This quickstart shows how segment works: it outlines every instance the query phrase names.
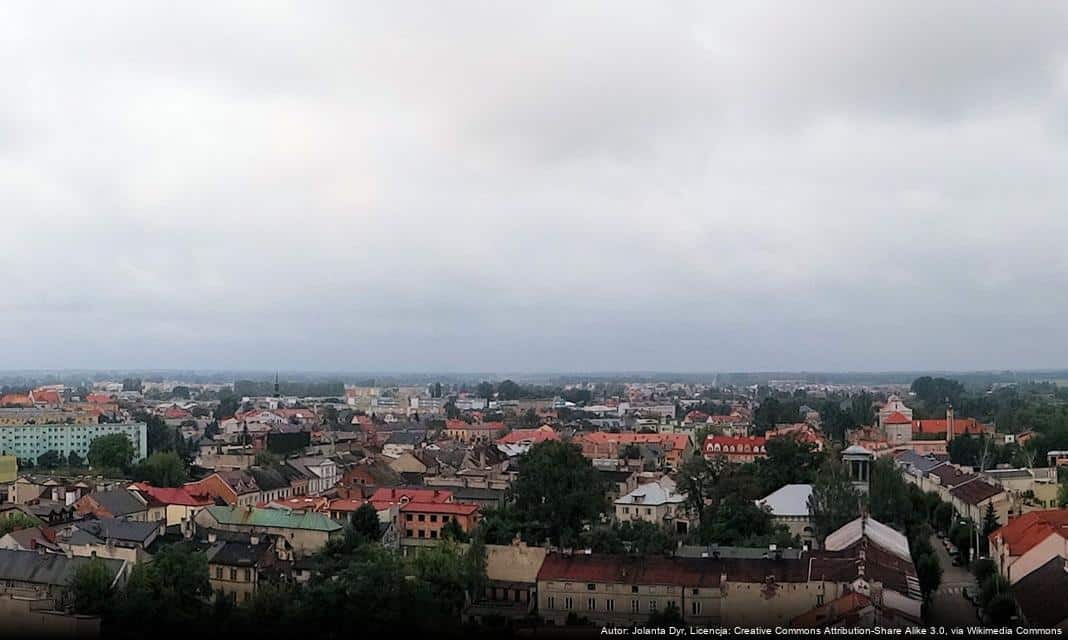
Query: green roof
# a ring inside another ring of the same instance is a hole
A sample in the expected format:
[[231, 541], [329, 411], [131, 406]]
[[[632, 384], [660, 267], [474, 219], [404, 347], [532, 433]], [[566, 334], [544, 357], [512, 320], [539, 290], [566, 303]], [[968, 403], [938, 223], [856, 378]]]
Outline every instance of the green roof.
[[222, 525], [242, 526], [268, 528], [282, 528], [312, 530], [331, 532], [341, 530], [343, 526], [328, 517], [318, 513], [276, 508], [257, 508], [225, 506], [210, 506], [205, 508], [217, 522]]

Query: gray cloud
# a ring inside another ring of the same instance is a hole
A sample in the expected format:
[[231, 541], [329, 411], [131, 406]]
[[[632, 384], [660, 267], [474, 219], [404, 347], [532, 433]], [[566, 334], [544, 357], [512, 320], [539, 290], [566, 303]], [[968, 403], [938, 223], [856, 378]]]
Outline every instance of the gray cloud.
[[849, 3], [650, 4], [646, 3], [312, 3], [215, 3], [204, 7], [142, 2], [71, 5], [60, 13], [25, 3], [0, 24], [0, 205], [3, 227], [0, 367], [187, 367], [413, 370], [859, 369], [1065, 366], [1068, 260], [1064, 253], [1068, 114], [1068, 14], [1062, 3]]

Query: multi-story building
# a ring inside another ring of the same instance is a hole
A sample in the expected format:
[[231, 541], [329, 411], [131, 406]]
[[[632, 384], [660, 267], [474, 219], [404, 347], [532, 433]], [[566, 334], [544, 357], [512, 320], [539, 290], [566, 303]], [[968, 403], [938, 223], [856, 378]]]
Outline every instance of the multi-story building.
[[99, 437], [120, 433], [125, 434], [133, 444], [135, 462], [147, 457], [147, 427], [145, 423], [64, 424], [50, 423], [46, 424], [12, 425], [0, 425], [0, 454], [13, 455], [21, 459], [35, 460], [47, 451], [56, 451], [61, 457], [68, 457], [72, 451], [83, 459], [87, 458], [90, 445], [93, 440]]

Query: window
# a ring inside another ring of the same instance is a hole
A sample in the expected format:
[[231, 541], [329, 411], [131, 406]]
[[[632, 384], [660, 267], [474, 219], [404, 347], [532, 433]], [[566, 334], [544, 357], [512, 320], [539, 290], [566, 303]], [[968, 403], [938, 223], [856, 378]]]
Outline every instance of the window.
[[633, 599], [631, 603], [631, 607], [632, 613], [638, 613], [639, 611], [639, 602], [637, 599]]
[[406, 536], [408, 537], [412, 537], [414, 534], [412, 529], [406, 529]]
[[419, 530], [418, 533], [418, 538], [425, 538], [426, 536], [426, 531], [424, 530]]
[[426, 518], [425, 514], [419, 514], [418, 517], [418, 521], [423, 522], [425, 522], [425, 518]]
[[589, 598], [588, 599], [588, 610], [592, 611], [596, 610], [596, 602], [595, 598], [591, 597]]
[[216, 567], [216, 579], [220, 579], [219, 580], [223, 579], [223, 568], [221, 567]]
[[237, 572], [236, 568], [231, 568], [229, 574], [230, 580], [237, 580]]
[[692, 595], [697, 596], [695, 595], [699, 595], [700, 591], [698, 588], [693, 588], [692, 591]]
[[438, 531], [436, 530], [432, 530], [430, 533], [430, 537], [434, 539], [436, 539], [438, 536]]
[[691, 603], [691, 613], [694, 615], [701, 615], [701, 602], [697, 600], [693, 600]]
[[816, 598], [816, 602], [817, 606], [822, 606], [824, 603], [824, 595], [822, 594], [817, 594]]
[[566, 596], [565, 599], [564, 604], [564, 608], [570, 610], [573, 608], [573, 600], [571, 596]]
[[650, 600], [649, 603], [649, 609], [647, 609], [651, 612], [655, 612], [657, 609], [657, 604], [656, 600]]
[[244, 571], [244, 581], [246, 582], [250, 582], [251, 580], [251, 570], [246, 568]]
[[435, 523], [437, 522], [437, 515], [433, 514], [431, 514], [430, 517], [430, 522]]
[[410, 521], [409, 522], [413, 520], [413, 518], [412, 514], [409, 513], [405, 515], [406, 519], [406, 521]]
[[591, 591], [595, 591], [596, 589], [596, 584], [594, 583], [588, 583], [587, 586], [587, 590]]
[[605, 604], [606, 610], [606, 611], [613, 612], [614, 610], [614, 599], [608, 599]]
[[547, 599], [547, 609], [551, 609], [555, 608], [555, 600], [554, 596], [549, 596]]
[[639, 587], [637, 586], [632, 586], [631, 588], [631, 592], [634, 593], [638, 593], [639, 591]]

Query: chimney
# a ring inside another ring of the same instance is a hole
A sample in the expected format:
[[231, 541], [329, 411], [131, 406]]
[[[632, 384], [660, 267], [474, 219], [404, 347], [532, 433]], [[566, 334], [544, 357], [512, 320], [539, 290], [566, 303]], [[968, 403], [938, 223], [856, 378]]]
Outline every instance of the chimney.
[[214, 544], [217, 540], [217, 536], [216, 532], [212, 531], [209, 531], [207, 538], [210, 544]]
[[260, 543], [260, 538], [258, 533], [251, 533], [249, 538], [251, 546], [256, 546]]
[[946, 414], [947, 431], [946, 438], [947, 443], [952, 439], [953, 435], [955, 421], [954, 410], [951, 405], [947, 405]]

